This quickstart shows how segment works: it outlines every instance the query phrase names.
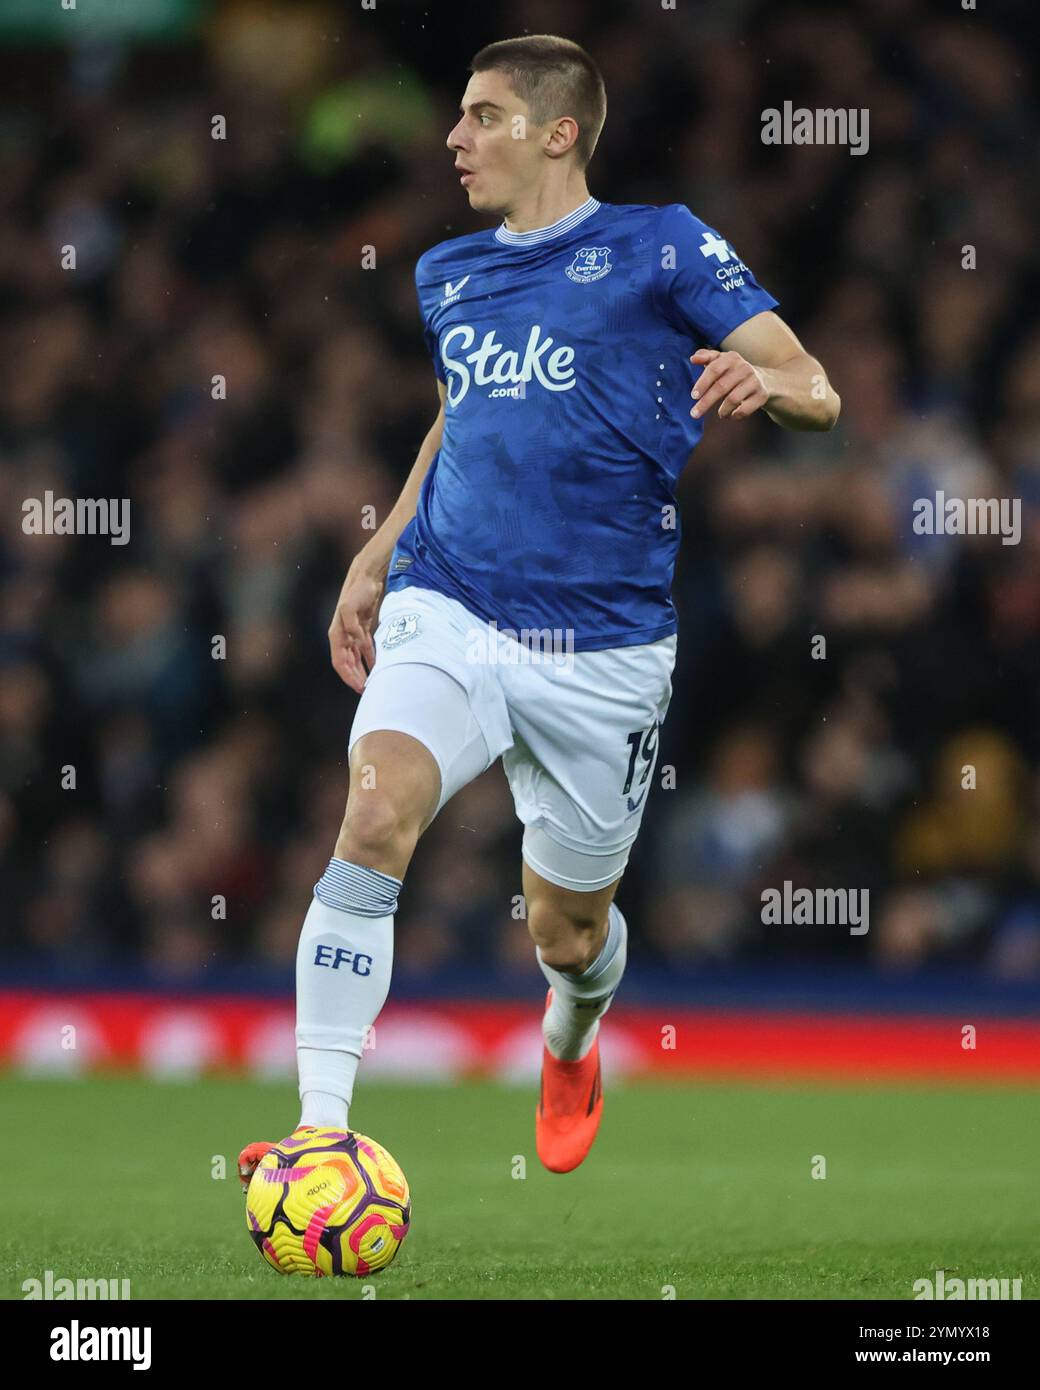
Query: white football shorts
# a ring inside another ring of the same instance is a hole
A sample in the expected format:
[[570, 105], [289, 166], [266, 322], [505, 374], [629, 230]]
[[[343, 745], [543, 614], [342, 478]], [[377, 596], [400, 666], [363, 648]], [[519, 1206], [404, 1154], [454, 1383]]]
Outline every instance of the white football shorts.
[[458, 601], [426, 588], [410, 587], [384, 596], [374, 637], [377, 655], [350, 729], [350, 749], [364, 734], [389, 729], [410, 735], [429, 749], [441, 772], [439, 811], [453, 795], [501, 756], [518, 817], [524, 825], [523, 858], [533, 870], [554, 884], [579, 891], [593, 891], [613, 883], [623, 872], [643, 814], [654, 775], [661, 726], [669, 705], [676, 648], [675, 635], [647, 644], [589, 652], [569, 652], [565, 631], [511, 634], [473, 615]]

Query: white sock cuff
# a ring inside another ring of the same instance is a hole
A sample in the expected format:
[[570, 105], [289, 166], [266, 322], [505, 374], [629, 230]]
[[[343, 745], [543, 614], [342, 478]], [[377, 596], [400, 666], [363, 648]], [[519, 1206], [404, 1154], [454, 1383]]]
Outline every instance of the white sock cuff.
[[402, 881], [382, 872], [333, 857], [321, 879], [314, 886], [314, 896], [326, 906], [365, 917], [379, 918], [393, 915], [397, 911], [399, 893], [403, 885]]
[[536, 946], [536, 958], [543, 974], [558, 996], [573, 999], [593, 998], [607, 988], [612, 994], [623, 976], [627, 960], [627, 926], [621, 912], [612, 906], [608, 918], [608, 931], [606, 940], [598, 958], [581, 974], [559, 971], [543, 962], [540, 950]]
[[608, 932], [603, 949], [595, 961], [578, 978], [584, 983], [592, 983], [610, 967], [622, 945], [627, 944], [627, 925], [623, 916], [615, 904], [611, 903], [608, 914]]

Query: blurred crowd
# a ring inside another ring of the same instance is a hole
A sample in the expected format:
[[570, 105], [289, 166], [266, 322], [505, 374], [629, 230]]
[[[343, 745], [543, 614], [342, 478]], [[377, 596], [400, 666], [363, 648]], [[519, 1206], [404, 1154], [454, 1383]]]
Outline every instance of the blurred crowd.
[[[0, 950], [7, 961], [141, 962], [176, 975], [243, 960], [290, 965], [312, 887], [332, 852], [346, 796], [346, 737], [356, 701], [329, 666], [326, 630], [348, 562], [392, 503], [437, 408], [413, 287], [414, 260], [433, 243], [492, 224], [469, 212], [444, 146], [475, 50], [495, 37], [553, 31], [585, 43], [604, 71], [610, 110], [588, 184], [606, 202], [685, 203], [730, 239], [832, 379], [844, 402], [839, 428], [822, 436], [712, 420], [681, 481], [680, 655], [655, 789], [619, 900], [632, 927], [632, 958], [670, 963], [830, 956], [902, 969], [960, 961], [1009, 978], [1040, 974], [1040, 269], [1036, 233], [1037, 73], [1015, 36], [1028, 7], [1008, 5], [1006, 25], [923, 0], [793, 6], [740, 3], [675, 7], [577, 0], [514, 0], [495, 9], [254, 3], [211, 5], [194, 33], [168, 46], [90, 45], [8, 52], [4, 60], [0, 232]], [[512, 904], [520, 889], [520, 832], [500, 767], [457, 796], [422, 840], [400, 904], [396, 961], [416, 973], [457, 959], [533, 968], [532, 946]], [[870, 108], [870, 151], [761, 145], [760, 111], [783, 104]], [[870, 890], [870, 933], [761, 923], [761, 893], [784, 884]], [[22, 502], [53, 496], [130, 499], [130, 539], [24, 534]], [[946, 496], [1021, 498], [1021, 538], [915, 534], [913, 502]]]

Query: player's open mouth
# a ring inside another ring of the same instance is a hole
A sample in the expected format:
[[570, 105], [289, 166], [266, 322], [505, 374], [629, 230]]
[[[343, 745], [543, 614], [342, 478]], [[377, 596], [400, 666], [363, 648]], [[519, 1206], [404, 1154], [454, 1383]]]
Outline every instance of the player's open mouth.
[[460, 176], [460, 182], [463, 186], [467, 186], [467, 181], [470, 181], [477, 176], [472, 172], [459, 166], [456, 166]]

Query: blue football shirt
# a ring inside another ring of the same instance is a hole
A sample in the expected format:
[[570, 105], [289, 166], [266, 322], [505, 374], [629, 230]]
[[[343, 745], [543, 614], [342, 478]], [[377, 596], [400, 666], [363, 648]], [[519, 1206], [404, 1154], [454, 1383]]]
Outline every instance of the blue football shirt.
[[729, 243], [682, 206], [612, 205], [592, 199], [549, 227], [518, 234], [501, 227], [444, 241], [420, 257], [415, 278], [427, 345], [447, 391], [442, 444], [424, 479], [415, 514], [390, 558], [388, 589], [419, 585], [457, 599], [477, 616], [514, 632], [566, 629], [576, 652], [654, 642], [677, 629], [671, 589], [680, 532], [674, 507], [676, 482], [704, 427], [690, 416], [692, 387], [701, 370], [687, 360], [697, 347], [714, 347], [745, 320], [776, 305]]

